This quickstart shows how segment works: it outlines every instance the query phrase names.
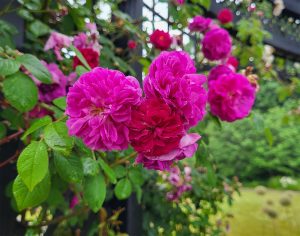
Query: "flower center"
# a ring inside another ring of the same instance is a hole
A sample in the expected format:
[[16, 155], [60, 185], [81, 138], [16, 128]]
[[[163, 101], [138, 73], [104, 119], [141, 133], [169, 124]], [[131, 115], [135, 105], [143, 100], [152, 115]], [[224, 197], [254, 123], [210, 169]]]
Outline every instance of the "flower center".
[[96, 116], [96, 115], [100, 115], [104, 110], [104, 108], [100, 107], [96, 107], [94, 104], [91, 109], [90, 114]]

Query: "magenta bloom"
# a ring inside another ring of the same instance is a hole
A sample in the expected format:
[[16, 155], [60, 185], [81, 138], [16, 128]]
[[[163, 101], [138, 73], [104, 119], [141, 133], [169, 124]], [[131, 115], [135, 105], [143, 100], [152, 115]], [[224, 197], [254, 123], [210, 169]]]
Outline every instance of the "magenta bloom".
[[148, 169], [163, 170], [170, 170], [170, 166], [175, 162], [179, 160], [181, 160], [187, 157], [192, 157], [196, 151], [198, 146], [197, 141], [202, 137], [196, 133], [190, 133], [192, 134], [187, 134], [182, 137], [179, 143], [178, 147], [166, 154], [157, 156], [149, 156], [142, 153], [139, 153], [136, 159], [136, 163], [141, 163], [144, 167]]
[[105, 151], [109, 150], [123, 150], [127, 148], [129, 140], [129, 133], [127, 125], [130, 120], [132, 106], [140, 103], [142, 92], [138, 82], [134, 77], [126, 76], [122, 73], [118, 71], [98, 67], [89, 72], [82, 75], [70, 89], [67, 98], [67, 106], [66, 113], [69, 117], [67, 124], [70, 135], [74, 135], [82, 139], [86, 145], [92, 149], [100, 149]]
[[179, 5], [183, 5], [185, 2], [185, 0], [175, 0], [175, 2]]
[[54, 52], [57, 58], [57, 60], [63, 60], [63, 58], [60, 51], [63, 47], [68, 47], [70, 46], [72, 42], [72, 38], [69, 37], [63, 34], [59, 33], [52, 31], [54, 32], [51, 32], [50, 36], [46, 43], [44, 47], [44, 51], [47, 51], [51, 49], [54, 49]]
[[208, 76], [208, 81], [209, 83], [214, 80], [217, 80], [220, 76], [225, 75], [227, 75], [233, 73], [233, 70], [229, 67], [225, 65], [219, 65], [215, 67], [211, 69], [211, 70]]
[[47, 64], [46, 62], [42, 61], [42, 63], [49, 71], [52, 77], [53, 84], [43, 84], [39, 82], [38, 81], [39, 96], [39, 100], [46, 103], [50, 103], [51, 102], [55, 99], [66, 95], [66, 88], [68, 81], [68, 77], [64, 75], [62, 71], [59, 68], [57, 64], [53, 63]]
[[209, 29], [209, 27], [212, 21], [210, 18], [206, 18], [202, 16], [198, 15], [200, 16], [195, 16], [192, 20], [192, 22], [190, 22], [188, 27], [190, 31], [194, 32], [198, 31], [199, 32], [203, 32]]
[[202, 42], [202, 53], [203, 51], [205, 57], [210, 60], [218, 60], [226, 58], [230, 53], [231, 51], [232, 44], [231, 39], [229, 33], [225, 30], [221, 28], [216, 28], [211, 30], [206, 33]]
[[197, 124], [201, 120], [202, 120], [206, 112], [205, 108], [207, 99], [207, 93], [202, 84], [206, 81], [205, 75], [196, 74], [196, 69], [193, 61], [187, 53], [182, 51], [172, 51], [170, 52], [162, 52], [152, 63], [150, 67], [149, 72], [144, 81], [144, 91], [147, 98], [157, 97], [162, 99], [173, 109], [180, 114], [184, 122], [185, 127], [188, 128]]
[[208, 99], [210, 106], [212, 114], [218, 116], [222, 120], [232, 122], [236, 120], [241, 119], [249, 115], [255, 100], [255, 88], [253, 88], [247, 78], [240, 74], [233, 73], [227, 74], [221, 76], [216, 80], [211, 81], [209, 86]]
[[75, 195], [74, 195], [71, 200], [69, 206], [70, 209], [72, 209], [77, 205], [79, 204], [79, 200], [77, 196]]

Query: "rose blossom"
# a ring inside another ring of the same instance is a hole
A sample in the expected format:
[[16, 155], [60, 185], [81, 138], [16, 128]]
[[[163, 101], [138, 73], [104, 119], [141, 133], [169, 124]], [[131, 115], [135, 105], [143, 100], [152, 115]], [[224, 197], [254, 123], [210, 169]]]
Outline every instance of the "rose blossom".
[[203, 75], [196, 74], [196, 69], [193, 61], [187, 53], [183, 51], [173, 51], [171, 52], [163, 52], [154, 60], [150, 66], [149, 72], [144, 81], [144, 91], [147, 99], [157, 97], [162, 99], [173, 109], [180, 114], [184, 121], [185, 128], [188, 128], [197, 124], [201, 120], [202, 120], [206, 112], [205, 109], [207, 98], [207, 93], [202, 84], [206, 81], [206, 77]]
[[169, 49], [170, 46], [172, 42], [172, 39], [169, 33], [161, 30], [155, 30], [150, 36], [150, 41], [154, 46], [156, 48], [161, 50], [165, 50]]
[[79, 204], [79, 200], [77, 196], [75, 195], [74, 195], [71, 200], [69, 206], [70, 209], [72, 209], [77, 205]]
[[232, 73], [230, 74], [222, 75], [216, 80], [211, 81], [209, 86], [208, 99], [210, 106], [212, 114], [218, 116], [222, 120], [232, 122], [238, 119], [241, 119], [249, 115], [255, 100], [255, 88], [253, 88], [247, 78], [240, 74]]
[[137, 43], [133, 40], [129, 40], [127, 44], [128, 48], [131, 49], [135, 49], [137, 47]]
[[209, 83], [214, 80], [216, 80], [221, 76], [225, 74], [225, 75], [233, 73], [233, 70], [229, 67], [225, 65], [219, 65], [211, 69], [209, 74], [208, 77], [208, 81]]
[[46, 62], [42, 61], [41, 62], [49, 71], [51, 75], [51, 78], [53, 83], [51, 84], [45, 84], [38, 82], [37, 81], [39, 92], [39, 99], [40, 101], [48, 103], [59, 97], [67, 95], [66, 94], [66, 88], [68, 80], [68, 77], [63, 74], [63, 73], [55, 63], [53, 63], [47, 64]]
[[[99, 66], [99, 55], [96, 51], [91, 48], [78, 48], [78, 49], [81, 53], [83, 57], [84, 57], [91, 68], [95, 68], [95, 67]], [[73, 59], [73, 69], [76, 69], [77, 66], [82, 65], [83, 65], [82, 63], [76, 55]]]
[[173, 201], [177, 202], [184, 192], [191, 191], [192, 189], [192, 185], [191, 187], [190, 183], [192, 179], [191, 174], [191, 168], [188, 166], [184, 167], [184, 176], [181, 172], [180, 169], [176, 166], [177, 167], [173, 167], [170, 169], [170, 173], [168, 179], [169, 182], [172, 186], [172, 190], [168, 192], [167, 192], [166, 196], [168, 201]]
[[225, 30], [221, 28], [216, 28], [211, 30], [206, 33], [202, 42], [202, 53], [203, 51], [205, 57], [210, 60], [218, 60], [226, 58], [230, 53], [231, 51], [231, 39], [229, 33]]
[[178, 147], [181, 138], [185, 132], [181, 118], [177, 113], [173, 112], [171, 108], [163, 101], [154, 97], [153, 99], [145, 99], [136, 109], [133, 109], [131, 121], [129, 127], [129, 136], [132, 147], [139, 153], [142, 153], [148, 156], [158, 156], [169, 153], [169, 152]]
[[129, 139], [127, 124], [130, 120], [131, 116], [131, 110], [133, 105], [138, 105], [141, 99], [142, 91], [137, 80], [133, 77], [127, 76], [120, 72], [115, 70], [106, 69], [98, 67], [82, 75], [70, 89], [67, 98], [67, 104], [66, 113], [69, 117], [67, 124], [70, 135], [74, 135], [82, 139], [87, 146], [94, 150], [99, 149], [106, 151], [109, 150], [122, 150], [127, 148]]
[[175, 0], [175, 3], [179, 5], [183, 5], [185, 2], [185, 0]]
[[54, 52], [57, 58], [57, 60], [63, 60], [63, 58], [60, 51], [63, 47], [68, 47], [70, 46], [72, 42], [72, 38], [60, 33], [54, 32], [55, 31], [51, 32], [50, 36], [47, 41], [44, 47], [44, 51], [47, 51], [51, 49], [54, 49]]
[[233, 16], [234, 18], [232, 11], [230, 9], [226, 8], [222, 9], [219, 12], [217, 17], [219, 21], [223, 24], [225, 24], [229, 23], [233, 21]]
[[200, 16], [195, 16], [192, 20], [192, 22], [190, 22], [188, 27], [190, 31], [194, 32], [199, 31], [197, 32], [202, 32], [207, 31], [212, 21], [210, 18], [206, 18], [202, 16], [198, 15]]
[[232, 68], [235, 72], [237, 70], [239, 65], [239, 61], [233, 56], [231, 56], [227, 59], [226, 64], [227, 65]]

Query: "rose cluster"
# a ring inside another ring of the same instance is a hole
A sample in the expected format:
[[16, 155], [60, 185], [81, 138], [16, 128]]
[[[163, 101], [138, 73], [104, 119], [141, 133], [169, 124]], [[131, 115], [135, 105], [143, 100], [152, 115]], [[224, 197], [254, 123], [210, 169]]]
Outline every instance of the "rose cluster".
[[169, 190], [166, 195], [167, 200], [177, 202], [184, 193], [192, 190], [192, 184], [191, 186], [192, 177], [191, 175], [192, 171], [191, 167], [187, 166], [185, 166], [182, 173], [178, 166], [174, 166], [176, 167], [172, 167], [169, 174], [163, 174], [162, 176], [165, 181], [166, 179], [171, 186], [170, 192]]
[[[87, 32], [85, 33], [82, 32], [72, 37], [58, 33], [54, 31], [50, 34], [50, 36], [45, 45], [44, 50], [47, 51], [53, 49], [56, 56], [57, 60], [62, 60], [64, 59], [61, 54], [62, 49], [70, 47], [72, 43], [81, 53], [91, 68], [95, 68], [95, 67], [99, 66], [99, 59], [101, 46], [98, 42], [99, 38], [99, 33], [97, 30], [96, 24], [92, 23], [87, 23], [86, 26]], [[73, 69], [82, 64], [78, 57], [76, 55], [73, 59]]]
[[189, 128], [196, 125], [204, 117], [207, 98], [207, 93], [203, 86], [206, 80], [205, 76], [196, 74], [196, 69], [193, 61], [186, 52], [180, 51], [162, 52], [151, 64], [149, 72], [144, 81], [144, 98], [142, 94], [142, 90], [137, 80], [118, 71], [98, 67], [89, 72], [82, 75], [70, 89], [67, 98], [67, 107], [66, 112], [69, 117], [67, 124], [70, 134], [81, 138], [88, 147], [105, 151], [118, 150], [125, 150], [130, 143], [137, 153], [136, 163], [143, 163], [145, 168], [160, 170], [168, 170], [173, 163], [187, 157], [192, 157], [197, 148], [197, 142], [201, 136], [195, 133], [188, 133]]

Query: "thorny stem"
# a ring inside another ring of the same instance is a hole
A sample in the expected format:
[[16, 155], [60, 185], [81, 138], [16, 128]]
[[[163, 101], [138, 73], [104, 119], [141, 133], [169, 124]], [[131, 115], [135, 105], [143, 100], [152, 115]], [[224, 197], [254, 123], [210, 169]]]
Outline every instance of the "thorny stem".
[[122, 164], [128, 162], [128, 160], [136, 156], [138, 154], [135, 152], [131, 153], [130, 155], [126, 156], [125, 157], [118, 160], [111, 165], [111, 167], [115, 166], [119, 164]]
[[0, 139], [0, 145], [4, 144], [11, 141], [11, 140], [19, 137], [24, 131], [25, 130], [21, 129], [19, 131], [15, 133], [4, 138]]

